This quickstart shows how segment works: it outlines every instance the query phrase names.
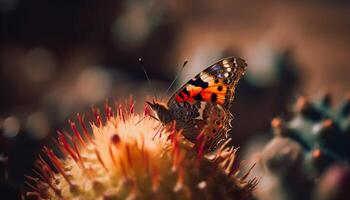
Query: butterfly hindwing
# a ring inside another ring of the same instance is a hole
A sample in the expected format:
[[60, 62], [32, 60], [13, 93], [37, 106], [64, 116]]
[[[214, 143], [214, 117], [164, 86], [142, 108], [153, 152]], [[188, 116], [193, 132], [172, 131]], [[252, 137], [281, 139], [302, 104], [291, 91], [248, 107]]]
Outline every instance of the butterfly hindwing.
[[201, 131], [202, 132], [206, 135], [206, 148], [209, 149], [215, 149], [215, 148], [220, 142], [225, 140], [228, 138], [228, 134], [227, 134], [231, 127], [230, 123], [232, 119], [232, 116], [230, 112], [221, 105], [220, 104], [212, 103], [205, 103], [205, 108], [203, 111], [203, 118], [206, 122], [205, 125]]
[[198, 134], [202, 132], [207, 136], [207, 143], [208, 149], [215, 147], [218, 142], [227, 138], [227, 133], [230, 128], [230, 123], [232, 116], [229, 111], [220, 104], [202, 101], [197, 101], [193, 103], [184, 102], [172, 104], [170, 108], [173, 116], [175, 117], [176, 125], [178, 128], [183, 130], [182, 133], [186, 139], [190, 141], [195, 143], [197, 138]]

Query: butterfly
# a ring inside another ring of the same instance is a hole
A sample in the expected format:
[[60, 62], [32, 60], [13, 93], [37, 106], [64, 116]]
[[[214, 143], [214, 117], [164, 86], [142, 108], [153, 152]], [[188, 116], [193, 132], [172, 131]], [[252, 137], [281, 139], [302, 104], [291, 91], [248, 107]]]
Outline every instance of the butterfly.
[[204, 135], [206, 139], [205, 148], [210, 151], [215, 149], [218, 145], [225, 141], [229, 138], [228, 132], [231, 127], [231, 121], [233, 117], [229, 110], [234, 98], [235, 89], [239, 80], [244, 73], [247, 66], [245, 60], [237, 57], [229, 57], [216, 62], [190, 80], [174, 93], [166, 104], [158, 102], [146, 102], [156, 114], [159, 121], [164, 125], [168, 125], [175, 120], [176, 130], [182, 130], [182, 135], [192, 143], [196, 143], [200, 134]]

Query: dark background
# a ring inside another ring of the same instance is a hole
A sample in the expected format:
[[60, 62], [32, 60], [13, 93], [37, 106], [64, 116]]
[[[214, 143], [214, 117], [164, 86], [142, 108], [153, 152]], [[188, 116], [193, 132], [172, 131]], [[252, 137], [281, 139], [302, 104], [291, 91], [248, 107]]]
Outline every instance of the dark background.
[[[237, 88], [237, 97], [232, 109], [235, 118], [232, 132], [234, 145], [242, 147], [253, 138], [263, 138], [270, 126], [269, 122], [273, 117], [286, 115], [290, 104], [299, 94], [315, 98], [327, 92], [332, 92], [335, 101], [341, 100], [349, 89], [350, 27], [350, 5], [344, 1], [239, 1], [224, 0], [214, 1], [185, 1], [157, 0], [151, 1], [37, 0], [0, 0], [1, 21], [0, 54], [0, 170], [1, 191], [9, 199], [16, 199], [23, 186], [24, 174], [30, 173], [34, 162], [43, 144], [51, 145], [57, 129], [67, 128], [67, 119], [75, 119], [75, 112], [89, 113], [91, 104], [101, 106], [107, 98], [112, 102], [116, 100], [124, 100], [131, 94], [136, 97], [138, 110], [143, 107], [143, 102], [146, 97], [152, 99], [155, 91], [158, 96], [170, 97], [165, 91], [186, 58], [190, 61], [181, 74], [173, 91], [196, 74], [220, 58], [235, 55], [243, 57], [248, 62], [248, 72]], [[147, 83], [141, 67], [138, 62], [139, 57], [143, 58], [144, 65], [151, 79], [152, 88]]]

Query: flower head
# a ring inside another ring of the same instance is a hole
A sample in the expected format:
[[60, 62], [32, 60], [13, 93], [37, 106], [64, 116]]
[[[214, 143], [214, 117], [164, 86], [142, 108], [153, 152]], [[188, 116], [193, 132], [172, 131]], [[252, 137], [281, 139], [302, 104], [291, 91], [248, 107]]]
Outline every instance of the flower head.
[[58, 131], [58, 148], [64, 156], [62, 160], [53, 151], [45, 147], [44, 152], [48, 159], [40, 155], [34, 170], [37, 177], [29, 176], [27, 183], [30, 188], [26, 193], [26, 197], [42, 199], [154, 199], [249, 199], [252, 191], [257, 183], [257, 179], [246, 180], [247, 175], [239, 176], [239, 167], [236, 161], [236, 148], [223, 146], [213, 153], [204, 155], [193, 148], [193, 145], [185, 140], [179, 131], [175, 130], [175, 124], [165, 127], [154, 119], [147, 117], [150, 109], [146, 106], [143, 114], [134, 114], [134, 102], [132, 99], [126, 107], [121, 104], [115, 104], [114, 109], [106, 103], [103, 118], [98, 109], [93, 108], [95, 121], [90, 123], [89, 129], [82, 115], [77, 114], [77, 122], [69, 121], [72, 131], [72, 135], [62, 131]]

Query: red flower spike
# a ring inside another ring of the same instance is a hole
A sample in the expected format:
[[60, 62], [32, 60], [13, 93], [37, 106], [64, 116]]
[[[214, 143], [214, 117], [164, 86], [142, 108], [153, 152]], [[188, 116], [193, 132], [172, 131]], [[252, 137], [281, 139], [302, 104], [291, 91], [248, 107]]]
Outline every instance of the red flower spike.
[[114, 105], [115, 117], [116, 117], [120, 114], [118, 113], [119, 111], [119, 106], [118, 108], [119, 104], [116, 100], [114, 103]]
[[134, 100], [130, 106], [130, 114], [134, 114], [135, 107], [135, 103]]
[[73, 160], [77, 162], [78, 160], [77, 155], [76, 155], [74, 150], [72, 148], [68, 143], [65, 137], [65, 133], [64, 135], [61, 131], [57, 131], [58, 135], [58, 141], [61, 147], [62, 145], [63, 147], [63, 148], [73, 159]]
[[55, 187], [52, 183], [51, 181], [51, 177], [49, 177], [47, 172], [51, 170], [51, 169], [47, 164], [47, 163], [43, 162], [45, 163], [41, 163], [40, 169], [39, 169], [44, 178], [43, 181], [54, 191], [57, 196], [61, 196], [61, 194], [60, 190]]
[[53, 151], [46, 148], [45, 147], [45, 151], [47, 155], [50, 159], [55, 167], [62, 175], [69, 185], [72, 186], [72, 184], [64, 170], [64, 167], [60, 160], [59, 160], [53, 152]]
[[125, 118], [123, 113], [123, 109], [121, 104], [118, 104], [118, 110], [119, 116], [123, 121], [125, 124]]
[[[48, 164], [42, 157], [43, 156], [39, 155], [39, 160], [38, 167], [41, 169], [46, 169], [47, 167], [47, 171], [44, 172], [48, 172], [43, 174], [44, 175], [44, 179], [42, 180], [50, 180], [46, 178], [45, 175], [49, 178], [55, 177], [54, 176], [55, 172], [52, 169]], [[46, 148], [45, 146], [44, 148]]]
[[111, 105], [110, 107], [107, 99], [104, 106], [105, 110], [106, 119], [109, 120], [113, 117], [113, 111]]
[[72, 140], [74, 151], [76, 154], [78, 158], [78, 160], [79, 160], [81, 165], [84, 170], [85, 168], [84, 161], [81, 156], [78, 148], [75, 142], [73, 141]]
[[50, 178], [50, 175], [47, 174], [47, 171], [45, 171], [46, 164], [45, 161], [44, 162], [40, 156], [39, 155], [39, 160], [37, 162], [35, 166], [37, 170], [38, 169], [40, 171], [36, 172], [41, 175], [41, 180], [46, 183], [48, 182], [46, 181], [52, 181], [48, 178]]
[[84, 115], [79, 115], [81, 114], [77, 113], [77, 118], [79, 122], [79, 123], [82, 128], [85, 138], [87, 138], [89, 142], [93, 143], [94, 144], [92, 137], [90, 135], [84, 122], [84, 117], [85, 119]]
[[[57, 140], [53, 140], [54, 143], [57, 148], [58, 146], [59, 151], [65, 156], [69, 156], [70, 155], [66, 149], [65, 150], [63, 142], [60, 142], [59, 139], [59, 137]], [[78, 164], [77, 159], [76, 161], [73, 157], [72, 159]]]
[[135, 102], [132, 95], [130, 95], [129, 100], [129, 112], [130, 114], [134, 114]]
[[172, 124], [171, 129], [171, 131], [168, 138], [169, 140], [170, 138], [171, 142], [173, 142], [174, 136], [175, 135], [177, 131], [176, 130], [176, 122], [175, 120]]
[[161, 132], [162, 126], [161, 124], [160, 126], [155, 133], [152, 138], [153, 141], [157, 135]]
[[82, 147], [86, 148], [86, 144], [82, 137], [81, 136], [80, 132], [78, 131], [75, 123], [70, 120], [68, 120], [68, 124], [69, 123], [72, 130], [75, 136], [78, 140]]
[[102, 126], [102, 122], [100, 113], [99, 109], [98, 109], [93, 106], [91, 108], [96, 121], [96, 126], [100, 127]]
[[145, 103], [144, 108], [144, 116], [146, 116], [150, 115], [151, 111], [151, 108], [149, 107], [150, 106]]

